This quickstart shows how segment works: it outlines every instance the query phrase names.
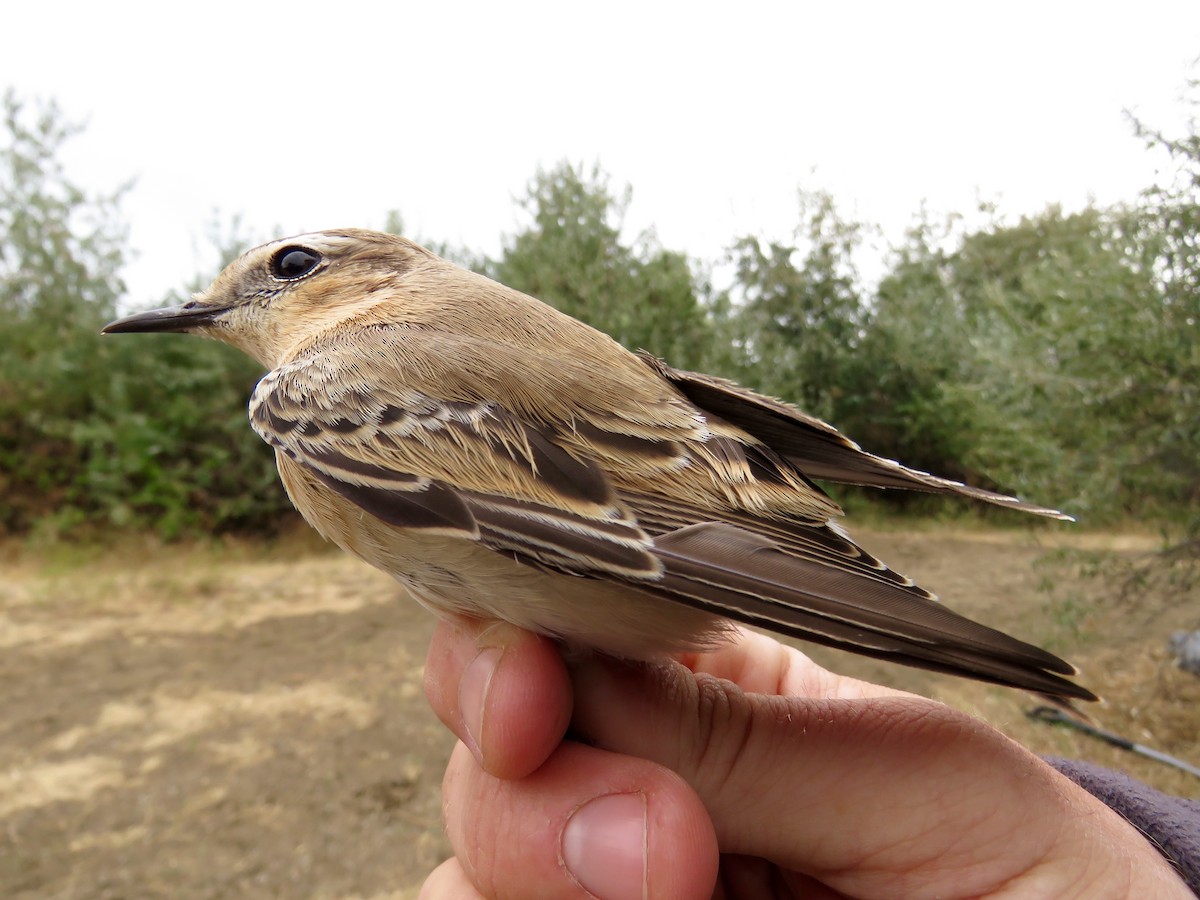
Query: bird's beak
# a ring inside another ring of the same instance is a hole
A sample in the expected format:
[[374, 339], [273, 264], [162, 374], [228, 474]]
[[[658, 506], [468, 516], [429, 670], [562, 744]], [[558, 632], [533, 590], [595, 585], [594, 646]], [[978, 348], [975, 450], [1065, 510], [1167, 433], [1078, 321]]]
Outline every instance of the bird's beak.
[[226, 309], [218, 307], [186, 306], [165, 307], [134, 314], [109, 323], [101, 330], [101, 334], [128, 333], [177, 332], [187, 332], [212, 322], [214, 318]]

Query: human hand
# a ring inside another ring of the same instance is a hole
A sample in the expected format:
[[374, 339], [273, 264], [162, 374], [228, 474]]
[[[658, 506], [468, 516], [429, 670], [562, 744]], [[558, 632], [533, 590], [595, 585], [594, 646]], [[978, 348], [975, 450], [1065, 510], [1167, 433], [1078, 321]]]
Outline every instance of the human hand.
[[442, 786], [446, 827], [456, 855], [430, 875], [421, 897], [621, 898], [1014, 896], [1025, 897], [1192, 896], [1162, 857], [1127, 822], [1020, 746], [978, 720], [932, 701], [831, 674], [775, 640], [748, 632], [714, 652], [650, 667], [588, 655], [565, 664], [555, 643], [505, 625], [461, 622], [440, 624], [427, 659], [426, 692], [438, 716], [460, 737]]

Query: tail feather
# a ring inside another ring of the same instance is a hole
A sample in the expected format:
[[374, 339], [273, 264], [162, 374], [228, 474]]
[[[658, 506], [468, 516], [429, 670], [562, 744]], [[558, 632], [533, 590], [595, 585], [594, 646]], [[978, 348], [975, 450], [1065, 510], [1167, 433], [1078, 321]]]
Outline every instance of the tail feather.
[[783, 401], [745, 389], [731, 381], [703, 374], [674, 369], [661, 360], [643, 353], [641, 359], [670, 381], [696, 406], [746, 431], [785, 458], [809, 478], [884, 489], [901, 489], [958, 495], [1012, 509], [1061, 520], [1073, 521], [1072, 517], [1056, 510], [1023, 501], [1018, 498], [972, 486], [907, 467], [895, 461], [869, 453], [832, 426]]

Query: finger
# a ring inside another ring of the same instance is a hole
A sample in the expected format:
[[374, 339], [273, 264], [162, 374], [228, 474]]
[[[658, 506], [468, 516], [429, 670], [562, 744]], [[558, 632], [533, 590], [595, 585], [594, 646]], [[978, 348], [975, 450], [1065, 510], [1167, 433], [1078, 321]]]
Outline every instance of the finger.
[[456, 858], [451, 858], [440, 865], [430, 874], [424, 883], [418, 896], [418, 900], [485, 900], [482, 894], [477, 891]]
[[904, 878], [936, 858], [946, 886], [980, 894], [1034, 865], [1054, 842], [1063, 817], [1047, 766], [984, 724], [932, 702], [904, 696], [854, 701], [751, 695], [731, 683], [675, 665], [637, 666], [594, 657], [574, 661], [575, 728], [600, 748], [660, 762], [678, 773], [696, 790], [710, 814], [723, 852], [766, 858], [785, 868], [809, 873], [840, 891], [869, 894], [883, 888], [901, 896], [927, 883], [905, 885]]
[[717, 873], [718, 849], [712, 825], [697, 795], [679, 776], [657, 764], [566, 742], [531, 776], [516, 781], [499, 779], [483, 771], [462, 744], [455, 748], [442, 788], [447, 833], [465, 874], [483, 896], [505, 898], [601, 898], [607, 900], [666, 898], [677, 900], [711, 897]]
[[730, 630], [731, 639], [710, 651], [684, 654], [679, 657], [680, 662], [696, 674], [704, 673], [733, 682], [746, 692], [824, 698], [860, 699], [866, 697], [891, 696], [915, 696], [874, 684], [835, 674], [819, 666], [799, 650], [781, 643], [777, 639], [737, 626]]
[[487, 772], [502, 778], [520, 778], [536, 769], [562, 740], [571, 716], [571, 690], [564, 663], [554, 642], [503, 623], [469, 619], [441, 622], [435, 631], [425, 668], [425, 692], [437, 716], [464, 742]]
[[711, 900], [738, 900], [742, 898], [773, 898], [777, 897], [800, 898], [807, 900], [844, 900], [845, 896], [800, 873], [784, 870], [761, 858], [722, 854], [717, 888]]

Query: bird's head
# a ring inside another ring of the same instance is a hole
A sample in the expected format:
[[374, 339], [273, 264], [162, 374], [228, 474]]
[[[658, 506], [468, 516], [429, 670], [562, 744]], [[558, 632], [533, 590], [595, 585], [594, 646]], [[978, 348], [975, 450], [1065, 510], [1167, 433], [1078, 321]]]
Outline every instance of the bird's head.
[[439, 258], [415, 243], [394, 235], [355, 229], [304, 234], [267, 243], [246, 252], [226, 268], [209, 287], [184, 304], [134, 314], [108, 324], [101, 333], [172, 332], [200, 334], [236, 346], [267, 367], [275, 367], [290, 350], [316, 334], [367, 311], [387, 297], [408, 274], [422, 266], [440, 263]]

